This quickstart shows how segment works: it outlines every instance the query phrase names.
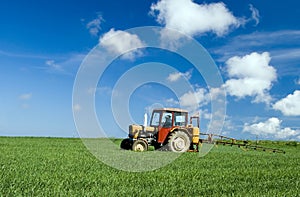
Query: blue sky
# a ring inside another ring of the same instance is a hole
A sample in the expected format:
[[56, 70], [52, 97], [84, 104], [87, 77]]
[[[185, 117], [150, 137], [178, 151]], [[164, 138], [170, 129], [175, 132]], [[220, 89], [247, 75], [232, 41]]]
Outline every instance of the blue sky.
[[[201, 75], [190, 63], [178, 55], [165, 50], [146, 48], [128, 52], [115, 60], [102, 75], [96, 88], [86, 91], [90, 94], [95, 93], [95, 104], [97, 116], [104, 129], [110, 130], [107, 135], [117, 137], [125, 137], [126, 133], [115, 123], [110, 104], [116, 83], [127, 71], [143, 63], [152, 62], [159, 62], [172, 66], [175, 70], [169, 72], [165, 79], [166, 83], [178, 83], [183, 79], [189, 82], [194, 92], [187, 91], [177, 95], [164, 84], [150, 83], [139, 86], [131, 95], [128, 105], [132, 121], [142, 124], [144, 113], [156, 106], [183, 107], [192, 112], [201, 111], [201, 131], [206, 131], [212, 114], [210, 97], [221, 90], [226, 92], [226, 116], [222, 133], [236, 138], [253, 139], [257, 136], [262, 139], [300, 140], [300, 65], [300, 2], [289, 0], [284, 2], [254, 1], [243, 2], [237, 1], [211, 1], [169, 0], [151, 1], [141, 0], [119, 1], [53, 1], [0, 1], [0, 18], [1, 22], [0, 41], [0, 136], [60, 136], [67, 137], [78, 136], [73, 117], [73, 109], [77, 114], [85, 109], [77, 103], [72, 103], [73, 86], [77, 72], [84, 59], [95, 46], [99, 45], [113, 53], [126, 51], [129, 42], [130, 47], [144, 47], [143, 39], [131, 33], [124, 33], [127, 29], [145, 26], [156, 26], [173, 29], [193, 38], [205, 48], [214, 60], [224, 82], [222, 86], [210, 89]], [[180, 44], [181, 40], [170, 34], [161, 34], [165, 44]], [[108, 39], [119, 32], [119, 38]], [[149, 75], [157, 75], [157, 70], [153, 70]]]

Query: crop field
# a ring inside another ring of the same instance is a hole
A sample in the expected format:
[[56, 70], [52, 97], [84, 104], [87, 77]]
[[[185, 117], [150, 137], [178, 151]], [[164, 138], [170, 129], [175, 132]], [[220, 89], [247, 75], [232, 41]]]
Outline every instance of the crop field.
[[[6, 137], [0, 137], [0, 196], [300, 196], [300, 147], [297, 143], [275, 142], [265, 142], [265, 146], [281, 148], [285, 150], [287, 154], [281, 154], [251, 151], [244, 151], [236, 147], [224, 146], [215, 147], [206, 157], [199, 157], [197, 153], [184, 153], [172, 163], [162, 168], [148, 172], [125, 172], [110, 167], [95, 158], [86, 148], [79, 138], [32, 138], [22, 137], [18, 138]], [[115, 140], [116, 145], [121, 140]]]

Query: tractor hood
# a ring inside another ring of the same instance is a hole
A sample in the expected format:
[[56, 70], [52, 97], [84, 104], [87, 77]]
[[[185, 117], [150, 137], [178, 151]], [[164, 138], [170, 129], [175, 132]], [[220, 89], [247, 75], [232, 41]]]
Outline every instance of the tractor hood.
[[139, 136], [143, 134], [149, 134], [149, 133], [153, 135], [157, 132], [157, 128], [148, 126], [146, 127], [142, 126], [144, 125], [139, 125], [133, 124], [131, 125], [129, 125], [129, 137], [132, 138], [136, 139]]

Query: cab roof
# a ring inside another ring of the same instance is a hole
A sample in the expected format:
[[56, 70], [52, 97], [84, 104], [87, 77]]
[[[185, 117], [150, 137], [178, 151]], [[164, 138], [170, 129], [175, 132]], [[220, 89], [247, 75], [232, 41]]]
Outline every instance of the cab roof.
[[159, 108], [152, 110], [155, 111], [168, 111], [179, 112], [184, 113], [182, 112], [187, 113], [188, 113], [188, 111], [183, 109], [177, 108]]

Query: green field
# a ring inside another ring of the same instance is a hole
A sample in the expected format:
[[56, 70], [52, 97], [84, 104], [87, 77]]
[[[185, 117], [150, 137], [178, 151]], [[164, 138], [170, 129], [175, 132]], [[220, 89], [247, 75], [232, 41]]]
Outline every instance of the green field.
[[[237, 147], [223, 146], [215, 147], [206, 157], [199, 157], [197, 153], [185, 153], [169, 165], [151, 172], [127, 172], [114, 169], [97, 160], [85, 147], [80, 139], [44, 138], [18, 138], [0, 137], [0, 196], [300, 196], [300, 146], [295, 143], [276, 142], [278, 143], [265, 142], [265, 146], [281, 148], [285, 150], [287, 154], [279, 154], [251, 151], [243, 151]], [[116, 145], [121, 141], [115, 140]]]

